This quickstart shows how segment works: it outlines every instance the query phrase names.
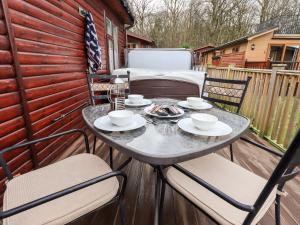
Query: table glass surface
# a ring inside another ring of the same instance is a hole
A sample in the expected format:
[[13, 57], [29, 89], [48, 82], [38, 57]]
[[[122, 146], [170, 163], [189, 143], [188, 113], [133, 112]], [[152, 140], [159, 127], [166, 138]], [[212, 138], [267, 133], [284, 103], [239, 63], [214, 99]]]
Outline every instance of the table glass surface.
[[[88, 106], [82, 111], [85, 122], [95, 135], [103, 141], [110, 145], [141, 161], [156, 165], [167, 165], [184, 161], [205, 155], [214, 152], [238, 139], [247, 129], [250, 123], [249, 119], [239, 115], [225, 111], [221, 109], [214, 107], [210, 109], [194, 111], [185, 109], [185, 114], [180, 118], [187, 118], [193, 113], [197, 112], [206, 113], [217, 116], [220, 121], [226, 123], [232, 128], [233, 132], [229, 135], [217, 137], [199, 136], [184, 132], [179, 128], [177, 124], [172, 123], [167, 119], [150, 118], [157, 123], [155, 124], [148, 123], [143, 127], [135, 130], [122, 132], [107, 132], [96, 129], [93, 124], [96, 119], [107, 114], [110, 108], [109, 104], [94, 106]], [[178, 100], [170, 99], [152, 99], [153, 103], [170, 105], [177, 104]], [[136, 108], [127, 107], [126, 109], [145, 116], [144, 107]]]

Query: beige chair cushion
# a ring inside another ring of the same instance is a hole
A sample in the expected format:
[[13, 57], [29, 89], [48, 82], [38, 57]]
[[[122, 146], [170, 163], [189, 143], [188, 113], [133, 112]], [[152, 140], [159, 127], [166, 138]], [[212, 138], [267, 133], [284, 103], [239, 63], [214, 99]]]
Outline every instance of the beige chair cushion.
[[[220, 190], [234, 199], [244, 204], [253, 205], [265, 185], [267, 181], [251, 172], [232, 162], [216, 154], [211, 154], [209, 155], [181, 163], [181, 166]], [[223, 200], [177, 170], [172, 167], [167, 170], [166, 175], [170, 184], [177, 190], [221, 224], [242, 224], [247, 215], [247, 212], [238, 209]], [[276, 187], [274, 189], [258, 214], [252, 224], [256, 224], [263, 216], [274, 201], [276, 196]]]
[[[111, 171], [110, 167], [101, 159], [94, 155], [85, 153], [73, 156], [53, 164], [17, 177], [8, 182], [6, 190], [4, 194], [3, 211], [11, 209], [39, 198], [75, 185], [88, 180], [107, 173]], [[47, 203], [7, 218], [3, 220], [3, 225], [52, 225], [65, 224], [72, 221], [89, 212], [94, 210], [110, 201], [117, 194], [119, 186], [118, 179], [114, 177], [70, 194]]]
[[[100, 83], [94, 82], [96, 83], [91, 83], [92, 91], [108, 91], [110, 89], [111, 85], [111, 84], [106, 82], [106, 83], [104, 82]], [[128, 82], [125, 82], [125, 88], [128, 89], [129, 89], [129, 87]]]

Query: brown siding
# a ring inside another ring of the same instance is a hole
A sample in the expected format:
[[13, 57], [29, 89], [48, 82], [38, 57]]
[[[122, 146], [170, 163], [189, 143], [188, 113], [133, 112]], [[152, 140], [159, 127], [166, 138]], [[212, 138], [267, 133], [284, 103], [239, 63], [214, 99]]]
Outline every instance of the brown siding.
[[226, 66], [234, 64], [237, 67], [244, 67], [245, 61], [245, 52], [239, 52], [237, 53], [233, 53], [222, 55], [221, 58], [220, 66]]
[[[27, 139], [27, 136], [21, 103], [16, 78], [15, 70], [14, 70], [12, 53], [5, 20], [2, 5], [0, 5], [0, 149], [19, 143]], [[3, 155], [8, 162], [8, 164], [14, 173], [14, 174], [32, 169], [32, 165], [30, 153], [28, 149], [20, 149], [20, 150]], [[4, 189], [4, 174], [1, 167], [0, 174], [0, 193], [2, 193]]]
[[[98, 73], [106, 73], [108, 67], [106, 57], [107, 55], [104, 18], [105, 12], [119, 28], [119, 51], [120, 62], [123, 62], [123, 52], [125, 44], [124, 25], [101, 0], [67, 0], [63, 1], [51, 0], [7, 0], [18, 54], [18, 60], [25, 90], [25, 97], [28, 103], [29, 116], [34, 138], [42, 137], [72, 128], [83, 128], [84, 124], [81, 114], [82, 107], [89, 99], [85, 73], [87, 66], [84, 39], [84, 18], [77, 13], [79, 6], [92, 13], [96, 24], [97, 33], [103, 53], [103, 69]], [[0, 139], [0, 149], [13, 145], [26, 139], [28, 134], [25, 126], [23, 109], [20, 104], [19, 88], [16, 81], [11, 50], [3, 15], [2, 8], [0, 8]], [[46, 165], [63, 152], [66, 147], [78, 136], [73, 135], [67, 138], [65, 137], [37, 144], [37, 158], [40, 165]], [[4, 156], [9, 160], [9, 164], [14, 173], [25, 172], [32, 169], [32, 160], [28, 150], [24, 151], [19, 150]], [[52, 121], [62, 114], [67, 113], [74, 109], [78, 109], [58, 122]], [[4, 175], [1, 169], [0, 174], [0, 192], [3, 192]]]

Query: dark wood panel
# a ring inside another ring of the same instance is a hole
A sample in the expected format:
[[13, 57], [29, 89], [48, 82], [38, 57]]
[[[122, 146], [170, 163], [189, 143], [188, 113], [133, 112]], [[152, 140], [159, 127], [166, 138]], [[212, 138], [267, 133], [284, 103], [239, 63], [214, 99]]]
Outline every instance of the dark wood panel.
[[3, 108], [18, 104], [19, 104], [20, 100], [19, 94], [16, 92], [11, 92], [13, 93], [0, 94], [0, 108]]
[[12, 133], [9, 134], [0, 138], [0, 149], [2, 149], [11, 146], [20, 142], [24, 140], [27, 136], [25, 128], [19, 130], [17, 130]]
[[[36, 6], [36, 7], [45, 11], [68, 22], [79, 27], [85, 28], [84, 27], [84, 18], [79, 15], [78, 11], [74, 10], [73, 10], [69, 7], [70, 8], [65, 7], [68, 6], [63, 2], [65, 1], [56, 1], [36, 0], [30, 0], [30, 4]], [[53, 4], [50, 3], [52, 2]]]
[[57, 111], [58, 111], [62, 109], [67, 105], [72, 104], [83, 99], [88, 99], [88, 94], [86, 91], [85, 93], [81, 93], [74, 96], [70, 98], [64, 99], [51, 105], [49, 105], [39, 110], [35, 111], [30, 114], [31, 121], [34, 122], [35, 122], [43, 118], [52, 114]]
[[15, 76], [13, 67], [11, 66], [13, 65], [0, 65], [0, 79], [9, 78], [11, 78]]
[[14, 79], [3, 79], [1, 80], [0, 81], [0, 94], [3, 93], [5, 93], [17, 91], [17, 87], [16, 80]]
[[10, 52], [11, 51], [0, 50], [0, 64], [11, 64], [12, 62], [12, 56]]
[[4, 13], [2, 7], [0, 7], [0, 19], [3, 19], [4, 17]]
[[25, 64], [43, 65], [52, 64], [74, 64], [85, 65], [87, 62], [85, 58], [83, 57], [60, 56], [56, 55], [42, 54], [30, 53], [26, 53], [20, 52], [19, 55], [19, 59], [20, 63], [24, 65]]
[[7, 36], [1, 35], [0, 36], [0, 50], [9, 50], [10, 48], [10, 46]]
[[57, 55], [61, 55], [79, 57], [85, 57], [85, 52], [82, 50], [78, 50], [66, 47], [65, 47], [49, 44], [33, 41], [25, 40], [21, 39], [17, 39], [16, 41], [17, 47], [20, 52], [30, 52], [48, 54]]
[[86, 65], [69, 64], [67, 65], [22, 65], [21, 67], [21, 71], [24, 77], [27, 76], [37, 76], [44, 75], [61, 73], [74, 72], [81, 72], [85, 71], [87, 67]]
[[33, 131], [36, 132], [37, 132], [52, 124], [54, 120], [63, 114], [64, 114], [76, 109], [85, 103], [87, 99], [85, 98], [79, 100], [77, 100], [76, 103], [70, 103], [70, 105], [65, 107], [62, 109], [51, 114], [46, 117], [39, 120], [33, 124]]
[[30, 101], [29, 104], [29, 108], [30, 112], [40, 109], [44, 107], [52, 105], [53, 108], [55, 106], [51, 104], [58, 103], [61, 101], [66, 101], [65, 104], [67, 104], [67, 101], [71, 99], [68, 98], [75, 97], [79, 94], [81, 95], [85, 93], [87, 93], [87, 86], [83, 86], [78, 88], [79, 87], [62, 92], [41, 98], [34, 100]]
[[[54, 142], [53, 142], [41, 151], [39, 152], [38, 156], [39, 162], [40, 160], [41, 165], [46, 165], [50, 163], [59, 155], [63, 154], [70, 145], [81, 135], [79, 134], [75, 134], [68, 137], [67, 140], [63, 138], [59, 138]], [[83, 121], [79, 118], [67, 124], [60, 130], [61, 132], [70, 128], [67, 127], [72, 127], [81, 129], [85, 126]]]
[[20, 129], [24, 127], [24, 121], [23, 117], [18, 117], [3, 123], [0, 123], [0, 137], [2, 137], [8, 135], [9, 133], [13, 133], [15, 131]]
[[[62, 130], [63, 129], [72, 129], [76, 124], [74, 121], [77, 119], [75, 118], [79, 118], [82, 120], [81, 114], [81, 110], [78, 110], [59, 121], [54, 123], [35, 134], [35, 138], [38, 138], [47, 136], [56, 132], [58, 132]], [[49, 145], [53, 141], [44, 141], [46, 142], [36, 144], [37, 149], [40, 151]], [[69, 123], [72, 121], [73, 121], [73, 123]]]
[[2, 35], [7, 33], [6, 27], [4, 22], [2, 21], [4, 20], [0, 20], [0, 34], [2, 34]]
[[76, 41], [65, 38], [59, 37], [52, 34], [47, 33], [18, 25], [13, 23], [13, 27], [15, 34], [16, 37], [28, 40], [37, 41], [44, 43], [54, 44], [56, 45], [68, 47], [75, 49], [83, 50], [84, 48], [84, 44]]
[[200, 96], [199, 86], [196, 84], [186, 82], [182, 81], [162, 79], [148, 79], [146, 80], [139, 80], [131, 81], [130, 85], [131, 93], [144, 95], [146, 98], [165, 97], [170, 97], [178, 99], [186, 99], [186, 97], [193, 96]]
[[65, 38], [79, 42], [79, 43], [82, 42], [83, 38], [82, 33], [83, 35], [83, 31], [80, 32], [81, 35], [78, 34], [64, 29], [57, 26], [56, 21], [50, 24], [41, 20], [35, 18], [26, 14], [13, 10], [11, 10], [12, 16], [12, 21], [15, 25], [16, 24], [30, 28], [36, 30], [55, 35], [55, 36]]
[[53, 94], [64, 91], [74, 88], [79, 87], [86, 85], [86, 79], [79, 79], [81, 80], [77, 80], [60, 83], [51, 85], [51, 87], [47, 86], [40, 87], [26, 90], [26, 98], [29, 100], [31, 100], [39, 98]]
[[[41, 166], [45, 166], [52, 162], [52, 161], [60, 155], [62, 155], [69, 146], [78, 138], [80, 134], [74, 134], [76, 135], [69, 136], [66, 141], [61, 144], [57, 146], [52, 146], [54, 147], [54, 151], [50, 150], [52, 149], [45, 148], [43, 154], [39, 154], [40, 160], [41, 160], [40, 163]], [[82, 128], [81, 124], [79, 124], [75, 127], [78, 128]], [[61, 140], [58, 140], [57, 143], [61, 142]]]
[[86, 74], [81, 72], [75, 72], [73, 73], [67, 73], [55, 74], [44, 76], [30, 77], [24, 78], [24, 86], [28, 89], [38, 87], [65, 82], [70, 81], [82, 79], [86, 78]]
[[16, 105], [8, 107], [4, 108], [1, 108], [0, 111], [0, 123], [3, 123], [4, 122], [20, 116], [22, 115], [22, 110], [20, 105]]
[[[78, 10], [79, 4], [76, 9], [76, 6], [75, 8], [73, 7], [69, 4], [68, 5], [68, 1], [62, 1], [52, 0], [48, 0], [48, 2], [49, 2], [57, 7], [61, 9], [65, 12], [66, 12], [79, 20], [83, 22], [84, 20], [84, 19], [78, 12]], [[71, 2], [75, 4], [75, 1], [73, 1]], [[35, 0], [37, 1], [39, 0]], [[84, 26], [83, 24], [82, 26]]]
[[[36, 7], [22, 0], [10, 0], [9, 3], [9, 7], [19, 11], [23, 13], [39, 19], [48, 23], [49, 24], [53, 24], [57, 27], [63, 28], [66, 31], [74, 33], [74, 38], [78, 36], [83, 36], [84, 29], [66, 21], [46, 11], [45, 11], [38, 7]], [[12, 13], [12, 17], [16, 14], [18, 13]], [[48, 25], [44, 23], [45, 27], [46, 26]], [[31, 19], [35, 21], [37, 20]]]

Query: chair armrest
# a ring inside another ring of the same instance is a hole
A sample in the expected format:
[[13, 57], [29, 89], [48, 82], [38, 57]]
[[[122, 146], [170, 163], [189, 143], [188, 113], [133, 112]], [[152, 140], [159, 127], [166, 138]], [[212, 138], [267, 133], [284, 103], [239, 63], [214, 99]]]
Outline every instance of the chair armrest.
[[40, 198], [36, 200], [30, 202], [6, 211], [0, 212], [0, 219], [6, 218], [17, 214], [35, 207], [51, 201], [64, 196], [85, 188], [110, 178], [119, 176], [123, 178], [123, 182], [121, 190], [119, 194], [118, 195], [122, 194], [125, 188], [127, 180], [127, 177], [125, 173], [121, 171], [115, 171], [108, 173], [89, 180], [60, 191], [54, 193]]
[[249, 212], [253, 212], [254, 211], [254, 207], [250, 205], [247, 205], [243, 203], [241, 203], [234, 199], [215, 187], [211, 185], [204, 180], [196, 176], [181, 166], [177, 164], [171, 166], [173, 167], [190, 178], [216, 195], [225, 201], [237, 208], [241, 210]]
[[85, 141], [86, 151], [87, 153], [91, 153], [90, 152], [88, 137], [84, 131], [80, 129], [73, 129], [67, 131], [55, 134], [42, 138], [36, 139], [31, 141], [25, 142], [18, 144], [12, 146], [4, 149], [0, 151], [0, 164], [4, 171], [8, 179], [12, 179], [13, 177], [11, 172], [7, 164], [4, 159], [3, 154], [19, 148], [24, 147], [41, 142], [53, 139], [62, 136], [74, 133], [81, 133], [84, 137]]
[[[292, 179], [297, 176], [300, 172], [300, 169], [296, 167], [297, 168], [291, 169], [289, 169], [284, 173], [280, 179], [279, 184], [285, 184], [285, 182], [286, 182]], [[280, 188], [281, 185], [279, 185]]]
[[283, 154], [279, 152], [274, 151], [274, 150], [263, 145], [248, 139], [243, 137], [240, 138], [240, 139], [257, 147], [276, 156], [281, 158], [282, 156], [283, 158]]

